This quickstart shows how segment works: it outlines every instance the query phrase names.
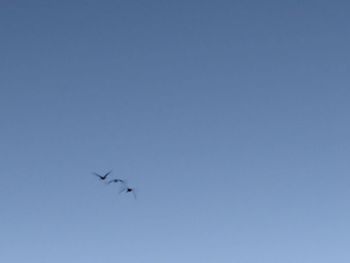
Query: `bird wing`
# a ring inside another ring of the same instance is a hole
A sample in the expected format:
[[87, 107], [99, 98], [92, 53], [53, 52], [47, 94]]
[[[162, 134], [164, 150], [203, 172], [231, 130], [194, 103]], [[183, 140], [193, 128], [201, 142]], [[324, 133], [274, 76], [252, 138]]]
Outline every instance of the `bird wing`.
[[109, 181], [108, 184], [112, 183], [116, 183], [121, 182], [119, 183], [125, 184], [124, 181], [125, 180], [119, 179], [113, 179]]
[[137, 199], [136, 196], [135, 188], [134, 190], [133, 188], [132, 192], [135, 199]]
[[95, 172], [92, 173], [92, 174], [100, 178], [102, 178], [102, 176]]
[[125, 188], [127, 185], [127, 184], [126, 180], [119, 179], [117, 180], [124, 185]]
[[104, 175], [105, 179], [112, 171], [113, 170], [110, 171]]
[[126, 189], [128, 186], [128, 181], [123, 179], [119, 179], [120, 183], [121, 182]]

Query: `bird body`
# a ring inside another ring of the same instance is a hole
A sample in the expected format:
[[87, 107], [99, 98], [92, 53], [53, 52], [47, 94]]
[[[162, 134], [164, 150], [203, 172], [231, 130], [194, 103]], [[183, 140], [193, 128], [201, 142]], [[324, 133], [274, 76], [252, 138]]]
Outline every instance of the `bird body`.
[[99, 179], [103, 181], [107, 179], [108, 175], [113, 171], [109, 171], [109, 172], [103, 175], [103, 176], [95, 172], [93, 174], [98, 177], [99, 177]]
[[132, 193], [135, 199], [136, 199], [136, 193], [134, 188], [127, 187], [123, 188], [120, 192], [121, 194], [123, 192], [128, 193]]
[[121, 179], [113, 179], [109, 181], [108, 180], [108, 184], [115, 183], [120, 183], [125, 184], [125, 181]]

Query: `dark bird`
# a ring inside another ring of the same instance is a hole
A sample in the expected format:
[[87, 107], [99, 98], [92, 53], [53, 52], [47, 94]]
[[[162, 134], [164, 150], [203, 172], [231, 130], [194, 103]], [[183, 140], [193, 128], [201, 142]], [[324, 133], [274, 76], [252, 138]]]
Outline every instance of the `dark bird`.
[[108, 184], [115, 183], [121, 183], [125, 185], [125, 181], [121, 179], [113, 179], [109, 181], [108, 180]]
[[134, 188], [127, 187], [123, 188], [120, 192], [121, 193], [125, 192], [126, 193], [132, 193], [135, 199], [136, 199], [136, 193]]
[[93, 174], [98, 177], [99, 177], [99, 179], [103, 181], [104, 180], [106, 180], [107, 176], [113, 171], [109, 171], [109, 172], [102, 176], [99, 174], [95, 172]]

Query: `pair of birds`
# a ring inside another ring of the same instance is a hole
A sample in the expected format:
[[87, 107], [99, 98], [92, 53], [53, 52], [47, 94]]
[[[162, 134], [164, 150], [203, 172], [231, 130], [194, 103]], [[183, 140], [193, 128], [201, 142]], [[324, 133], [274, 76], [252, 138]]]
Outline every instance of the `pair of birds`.
[[[130, 188], [127, 184], [125, 180], [116, 178], [108, 181], [107, 184], [116, 183], [121, 183], [122, 185], [122, 187], [119, 193], [123, 193], [123, 192], [127, 193], [131, 193], [133, 194], [135, 199], [136, 199], [136, 195], [135, 190], [134, 188]], [[101, 181], [106, 181], [108, 176], [110, 175], [112, 171], [110, 171], [103, 175], [101, 175], [95, 172], [93, 174], [98, 177]]]

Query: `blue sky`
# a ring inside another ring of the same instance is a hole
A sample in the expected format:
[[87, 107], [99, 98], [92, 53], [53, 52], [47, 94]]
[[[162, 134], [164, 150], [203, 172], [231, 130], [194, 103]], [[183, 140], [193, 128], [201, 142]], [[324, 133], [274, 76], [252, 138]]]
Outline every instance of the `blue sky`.
[[[127, 262], [173, 263], [177, 262], [302, 263], [349, 262], [350, 222], [350, 165], [348, 159], [350, 153], [349, 26], [349, 4], [343, 1], [155, 1], [51, 1], [1, 1], [0, 6], [0, 128], [1, 183], [0, 188], [0, 262], [54, 263]], [[114, 177], [125, 178], [138, 192], [136, 202], [131, 196], [118, 194], [118, 188], [101, 184], [90, 172], [106, 172], [112, 168]]]

